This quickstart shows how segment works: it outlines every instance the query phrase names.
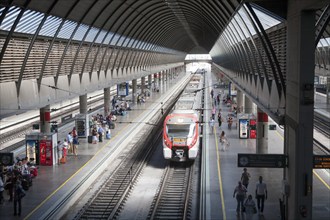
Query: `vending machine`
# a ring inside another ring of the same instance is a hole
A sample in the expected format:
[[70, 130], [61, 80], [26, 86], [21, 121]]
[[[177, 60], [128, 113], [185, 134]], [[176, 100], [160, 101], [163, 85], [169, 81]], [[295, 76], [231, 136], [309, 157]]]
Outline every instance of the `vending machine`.
[[75, 117], [75, 125], [77, 132], [78, 137], [84, 137], [86, 138], [89, 134], [89, 124], [88, 115], [86, 114], [77, 114]]
[[40, 165], [52, 166], [52, 165], [56, 164], [57, 160], [57, 135], [53, 133], [54, 134], [44, 134], [40, 133], [39, 136], [39, 149]]
[[249, 133], [250, 139], [256, 139], [257, 135], [257, 131], [256, 124], [257, 123], [256, 119], [249, 119]]
[[29, 161], [33, 162], [33, 161], [38, 165], [44, 165], [51, 166], [57, 163], [57, 135], [58, 134], [54, 133], [49, 134], [37, 133], [26, 134], [26, 154], [28, 158]]

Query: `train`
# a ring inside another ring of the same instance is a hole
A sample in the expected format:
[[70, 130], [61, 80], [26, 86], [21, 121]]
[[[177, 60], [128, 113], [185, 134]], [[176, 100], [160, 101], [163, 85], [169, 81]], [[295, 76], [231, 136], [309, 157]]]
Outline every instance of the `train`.
[[165, 118], [163, 126], [163, 154], [165, 159], [175, 161], [182, 162], [196, 159], [199, 151], [200, 137], [200, 126], [199, 122], [200, 118], [200, 113], [204, 88], [204, 79], [203, 74], [193, 73], [183, 92], [171, 111]]

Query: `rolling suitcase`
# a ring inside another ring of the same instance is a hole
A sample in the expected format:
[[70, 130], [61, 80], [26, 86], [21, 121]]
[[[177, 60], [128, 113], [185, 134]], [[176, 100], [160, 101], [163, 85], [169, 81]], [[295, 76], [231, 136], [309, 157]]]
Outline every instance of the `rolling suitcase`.
[[88, 136], [88, 143], [92, 143], [93, 136]]

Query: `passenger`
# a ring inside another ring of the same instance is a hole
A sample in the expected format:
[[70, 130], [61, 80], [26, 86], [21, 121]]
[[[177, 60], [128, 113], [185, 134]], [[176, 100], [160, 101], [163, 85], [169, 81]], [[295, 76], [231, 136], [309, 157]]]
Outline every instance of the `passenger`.
[[62, 163], [61, 162], [62, 157], [63, 159], [63, 146], [60, 140], [59, 142], [58, 140], [57, 144], [58, 158], [58, 164]]
[[225, 151], [228, 146], [229, 148], [229, 142], [226, 136], [224, 131], [222, 131], [220, 135], [220, 141], [221, 147], [221, 151]]
[[111, 139], [111, 132], [112, 131], [108, 130], [106, 132], [106, 139]]
[[77, 136], [77, 132], [76, 127], [73, 127], [72, 134], [72, 136], [73, 138]]
[[14, 189], [14, 215], [15, 217], [18, 213], [18, 217], [19, 215], [20, 217], [22, 208], [21, 203], [22, 198], [25, 196], [25, 192], [22, 187], [21, 184], [20, 180], [18, 180], [15, 182]]
[[214, 105], [213, 106], [211, 114], [212, 112], [212, 119], [215, 119], [216, 109]]
[[247, 190], [248, 188], [249, 182], [250, 176], [251, 178], [250, 173], [247, 172], [247, 168], [245, 168], [244, 167], [243, 172], [241, 176], [241, 179], [242, 183], [246, 188]]
[[93, 144], [97, 144], [98, 140], [97, 134], [98, 136], [97, 131], [95, 127], [93, 127], [92, 132], [92, 142]]
[[234, 199], [236, 194], [237, 205], [236, 210], [238, 216], [239, 212], [243, 212], [244, 210], [244, 204], [243, 206], [244, 199], [246, 195], [247, 190], [246, 189], [244, 185], [242, 185], [241, 181], [239, 181], [237, 187], [236, 185], [233, 195]]
[[104, 128], [103, 130], [102, 126], [99, 126], [98, 131], [99, 138], [99, 142], [102, 142], [103, 140]]
[[263, 180], [262, 176], [259, 177], [259, 181], [256, 185], [256, 196], [258, 209], [259, 215], [263, 215], [264, 205], [265, 198], [267, 201], [267, 187]]
[[222, 118], [221, 113], [219, 110], [218, 117], [218, 121], [219, 129], [221, 127], [222, 123]]
[[63, 158], [61, 162], [64, 163], [66, 163], [67, 155], [69, 147], [69, 145], [66, 138], [65, 140], [64, 138], [63, 147], [63, 157], [61, 158]]
[[78, 153], [78, 149], [79, 141], [77, 136], [76, 135], [73, 139], [73, 153], [76, 157]]
[[211, 132], [213, 135], [214, 129], [214, 122], [215, 122], [213, 118], [211, 116], [210, 122], [210, 126]]
[[67, 136], [68, 146], [68, 153], [72, 153], [73, 149], [73, 139], [72, 132], [69, 132]]
[[9, 200], [10, 202], [13, 201], [13, 197], [14, 181], [14, 176], [13, 171], [7, 171], [7, 177], [5, 182], [6, 190], [8, 190], [8, 193], [10, 197]]
[[253, 199], [251, 194], [250, 194], [244, 203], [244, 205], [246, 216], [246, 220], [252, 220], [253, 218], [253, 214], [255, 214], [257, 212], [256, 207], [255, 201]]

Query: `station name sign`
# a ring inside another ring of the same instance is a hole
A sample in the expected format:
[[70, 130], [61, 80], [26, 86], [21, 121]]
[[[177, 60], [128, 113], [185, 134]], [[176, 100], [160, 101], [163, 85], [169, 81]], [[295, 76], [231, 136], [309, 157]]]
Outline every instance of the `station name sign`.
[[313, 168], [318, 169], [330, 169], [330, 155], [313, 155]]
[[238, 154], [237, 166], [240, 167], [251, 167], [270, 168], [283, 168], [287, 167], [287, 156], [283, 154]]

